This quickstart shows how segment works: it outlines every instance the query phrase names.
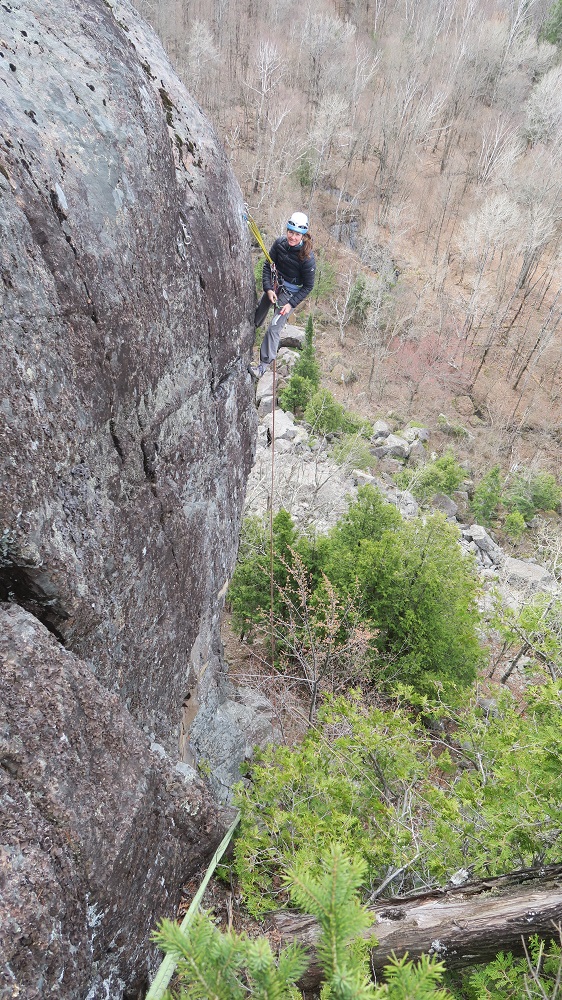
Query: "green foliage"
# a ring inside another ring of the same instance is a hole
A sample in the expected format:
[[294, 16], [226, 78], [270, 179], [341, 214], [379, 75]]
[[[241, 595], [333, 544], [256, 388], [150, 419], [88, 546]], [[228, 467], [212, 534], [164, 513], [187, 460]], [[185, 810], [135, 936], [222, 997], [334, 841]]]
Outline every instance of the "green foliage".
[[394, 959], [385, 969], [386, 982], [376, 994], [377, 999], [398, 1000], [447, 1000], [451, 995], [447, 990], [438, 988], [442, 980], [444, 969], [444, 965], [424, 955], [416, 965], [405, 957], [401, 959]]
[[317, 386], [309, 379], [298, 374], [293, 373], [285, 388], [280, 391], [279, 396], [279, 403], [282, 409], [294, 413], [305, 410], [311, 398], [317, 390]]
[[283, 408], [294, 412], [298, 409], [305, 409], [309, 401], [320, 385], [320, 367], [316, 359], [313, 343], [313, 319], [310, 315], [307, 320], [303, 349], [295, 365], [290, 379], [286, 387], [280, 394], [280, 401]]
[[[245, 633], [252, 632], [254, 626], [270, 613], [270, 550], [269, 525], [264, 519], [254, 516], [245, 520], [242, 529], [238, 560], [229, 591], [229, 601], [234, 628]], [[297, 539], [297, 533], [289, 514], [281, 509], [273, 519], [273, 568], [275, 585], [274, 594], [275, 610], [279, 611], [277, 605], [279, 588], [287, 584], [287, 567], [292, 560], [291, 548]]]
[[460, 439], [465, 439], [470, 436], [468, 430], [463, 426], [459, 424], [451, 423], [445, 415], [439, 414], [437, 422], [438, 426], [441, 431], [449, 436]]
[[562, 46], [562, 0], [557, 0], [550, 9], [546, 22], [541, 31], [541, 39], [558, 46]]
[[524, 518], [518, 510], [516, 510], [509, 513], [506, 517], [503, 526], [505, 533], [514, 540], [519, 540], [526, 530], [526, 523]]
[[538, 594], [521, 608], [517, 609], [497, 603], [491, 622], [505, 644], [505, 654], [514, 656], [522, 652], [534, 659], [537, 666], [548, 671], [549, 678], [562, 678], [562, 602], [548, 594]]
[[[455, 870], [471, 866], [476, 878], [558, 860], [562, 843], [562, 802], [559, 793], [561, 758], [558, 722], [562, 705], [562, 684], [557, 682], [528, 692], [526, 705], [519, 705], [505, 692], [497, 694], [497, 711], [492, 717], [471, 704], [458, 713], [439, 711], [446, 723], [438, 745], [405, 709], [383, 711], [361, 705], [359, 697], [333, 699], [319, 713], [317, 725], [297, 748], [271, 748], [258, 753], [252, 769], [252, 785], [237, 792], [242, 814], [240, 833], [235, 845], [235, 866], [251, 911], [258, 912], [277, 906], [277, 875], [294, 857], [316, 879], [320, 874], [318, 855], [338, 839], [347, 855], [366, 862], [368, 880], [377, 886], [395, 872], [400, 892], [446, 883]], [[420, 701], [425, 714], [436, 714], [436, 707]], [[445, 735], [453, 724], [454, 736]]]
[[[372, 676], [389, 689], [398, 681], [406, 681], [418, 691], [433, 691], [438, 683], [454, 698], [455, 692], [473, 681], [483, 656], [477, 633], [479, 618], [476, 602], [478, 583], [471, 561], [461, 554], [457, 530], [439, 514], [407, 522], [370, 486], [359, 489], [357, 500], [329, 534], [313, 544], [303, 538], [299, 540], [287, 514], [283, 517], [284, 533], [280, 533], [279, 514], [275, 520], [275, 581], [282, 588], [287, 582], [287, 566], [293, 562], [290, 547], [294, 546], [320, 592], [324, 574], [340, 598], [352, 598], [359, 590], [361, 601], [358, 612], [367, 631], [377, 633], [370, 650]], [[269, 569], [264, 556], [266, 541], [253, 520], [245, 529], [240, 558], [230, 590], [230, 600], [236, 627], [245, 630], [269, 615]], [[276, 589], [275, 616], [290, 622], [299, 614], [297, 601], [291, 609]]]
[[305, 410], [305, 419], [313, 428], [315, 432], [323, 434], [334, 433], [354, 433], [359, 432], [367, 434], [371, 433], [371, 428], [369, 423], [345, 410], [343, 406], [337, 402], [330, 391], [326, 389], [319, 389], [311, 398]]
[[[527, 524], [539, 511], [558, 510], [562, 496], [562, 491], [554, 476], [548, 473], [540, 472], [533, 475], [527, 472], [510, 473], [503, 481], [500, 466], [495, 466], [480, 482], [476, 488], [471, 505], [473, 514], [478, 522], [489, 526], [498, 518], [501, 505], [510, 513], [518, 512]], [[517, 519], [512, 519], [509, 523], [515, 526], [519, 523]]]
[[530, 938], [528, 957], [522, 958], [500, 952], [494, 961], [483, 967], [465, 973], [461, 976], [463, 1000], [520, 1000], [525, 997], [547, 1000], [558, 995], [558, 988], [562, 975], [562, 948], [552, 941], [546, 944], [535, 935]]
[[304, 190], [309, 190], [312, 186], [314, 171], [313, 165], [310, 154], [303, 154], [300, 158], [295, 172], [296, 178], [298, 182]]
[[319, 389], [310, 400], [305, 411], [305, 418], [315, 431], [323, 434], [344, 431], [346, 422], [344, 407], [335, 400], [332, 394], [326, 389]]
[[404, 489], [410, 490], [415, 497], [422, 502], [428, 500], [438, 492], [450, 496], [461, 484], [465, 478], [466, 472], [458, 463], [452, 452], [447, 452], [445, 455], [433, 461], [418, 469], [406, 469], [396, 474], [394, 478], [397, 485]]
[[374, 988], [368, 977], [367, 954], [367, 943], [363, 942], [363, 947], [351, 947], [352, 943], [359, 942], [361, 932], [369, 928], [372, 920], [365, 908], [360, 905], [357, 895], [365, 873], [365, 863], [360, 859], [350, 860], [338, 845], [333, 845], [329, 853], [321, 857], [319, 876], [311, 875], [307, 862], [302, 858], [295, 863], [284, 881], [294, 902], [304, 911], [316, 917], [321, 927], [321, 936], [317, 949], [317, 956], [325, 978], [325, 984], [322, 995], [325, 1000], [352, 1000], [372, 1000], [375, 996]]
[[[451, 698], [455, 689], [471, 683], [483, 658], [477, 634], [479, 619], [476, 603], [478, 584], [473, 568], [459, 550], [457, 529], [437, 513], [424, 519], [400, 522], [395, 528], [381, 532], [381, 537], [358, 536], [350, 543], [348, 525], [343, 534], [337, 525], [331, 535], [331, 544], [324, 570], [337, 588], [344, 592], [357, 584], [362, 595], [365, 619], [379, 632], [375, 641], [379, 657], [374, 667], [380, 682], [390, 685], [398, 680], [405, 680], [419, 691], [431, 691], [435, 683], [445, 686]], [[365, 502], [365, 493], [360, 491], [357, 507]]]
[[347, 434], [339, 441], [334, 446], [332, 450], [332, 456], [338, 464], [346, 465], [350, 465], [355, 469], [366, 470], [370, 468], [373, 463], [373, 458], [368, 444], [364, 437], [360, 434]]
[[265, 262], [265, 256], [260, 255], [254, 267], [254, 275], [256, 287], [256, 290], [258, 297], [261, 296], [263, 290], [262, 283], [262, 277], [263, 269]]
[[324, 250], [320, 249], [316, 254], [316, 270], [313, 296], [316, 304], [321, 300], [325, 298], [333, 292], [336, 286], [336, 269], [327, 258]]
[[531, 478], [530, 485], [532, 503], [537, 511], [556, 511], [560, 506], [562, 495], [562, 490], [553, 475], [546, 473], [539, 473]]
[[560, 505], [561, 491], [552, 475], [545, 473], [539, 473], [535, 475], [518, 474], [512, 477], [508, 483], [502, 498], [505, 507], [510, 511], [518, 511], [528, 523], [539, 510], [555, 510]]
[[348, 307], [349, 315], [351, 320], [361, 326], [365, 324], [372, 299], [365, 275], [359, 272], [349, 294]]
[[475, 489], [471, 505], [472, 512], [477, 523], [489, 526], [497, 514], [502, 494], [502, 485], [500, 468], [497, 464], [482, 479]]
[[298, 409], [304, 410], [311, 398], [318, 389], [321, 375], [320, 366], [316, 358], [313, 343], [313, 318], [309, 316], [306, 324], [304, 345], [300, 355], [295, 365], [289, 382], [279, 395], [280, 403], [283, 409], [294, 412]]
[[208, 915], [198, 914], [185, 932], [169, 920], [162, 920], [158, 931], [153, 937], [158, 946], [177, 961], [177, 974], [182, 987], [181, 998], [189, 996], [192, 1000], [245, 1000], [249, 997], [259, 1000], [293, 1000], [300, 995], [293, 985], [307, 966], [306, 951], [295, 944], [282, 950], [276, 959], [266, 936], [252, 939], [232, 931], [223, 933], [217, 929]]
[[[386, 984], [376, 987], [371, 983], [368, 960], [369, 943], [361, 934], [371, 926], [371, 916], [357, 899], [365, 868], [363, 861], [348, 858], [336, 843], [320, 859], [317, 876], [312, 876], [302, 863], [293, 865], [283, 877], [283, 882], [295, 904], [317, 919], [320, 929], [317, 957], [323, 975], [322, 1000], [409, 1000], [415, 996], [419, 1000], [445, 1000], [450, 995], [438, 988], [444, 972], [442, 964], [424, 957], [416, 967], [406, 959], [390, 962]], [[181, 990], [180, 1000], [263, 1000], [303, 1000], [295, 985], [308, 966], [307, 952], [297, 944], [290, 945], [274, 956], [268, 939], [264, 936], [250, 939], [246, 934], [218, 931], [209, 915], [199, 913], [185, 931], [169, 920], [163, 920], [153, 938], [157, 945], [177, 962], [177, 976]], [[172, 1000], [179, 995], [168, 992], [165, 1000]]]

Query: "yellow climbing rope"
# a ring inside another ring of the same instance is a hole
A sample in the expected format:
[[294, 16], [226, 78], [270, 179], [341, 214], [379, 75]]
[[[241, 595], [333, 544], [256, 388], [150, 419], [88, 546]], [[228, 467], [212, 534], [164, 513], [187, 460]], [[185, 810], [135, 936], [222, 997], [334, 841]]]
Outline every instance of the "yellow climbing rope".
[[246, 217], [248, 224], [250, 230], [264, 254], [269, 264], [272, 266], [273, 262], [262, 237], [259, 229], [255, 221], [246, 209]]

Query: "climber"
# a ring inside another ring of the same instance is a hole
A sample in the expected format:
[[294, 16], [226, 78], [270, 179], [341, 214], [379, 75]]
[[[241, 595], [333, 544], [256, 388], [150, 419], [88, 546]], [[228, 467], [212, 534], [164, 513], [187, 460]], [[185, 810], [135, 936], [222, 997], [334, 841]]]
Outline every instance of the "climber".
[[264, 264], [262, 276], [263, 292], [255, 313], [254, 324], [256, 329], [263, 324], [272, 305], [274, 306], [274, 315], [264, 335], [260, 350], [260, 364], [250, 365], [248, 369], [253, 378], [259, 378], [276, 358], [281, 332], [291, 312], [313, 289], [315, 277], [315, 261], [312, 238], [308, 233], [308, 218], [303, 212], [294, 212], [286, 225], [287, 234], [276, 239]]

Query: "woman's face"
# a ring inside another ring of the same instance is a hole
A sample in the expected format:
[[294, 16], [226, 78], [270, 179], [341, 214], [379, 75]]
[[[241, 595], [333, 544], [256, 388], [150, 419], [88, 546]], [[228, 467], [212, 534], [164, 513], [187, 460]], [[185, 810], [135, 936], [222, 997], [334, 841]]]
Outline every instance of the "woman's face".
[[302, 235], [300, 233], [287, 229], [287, 240], [290, 246], [297, 246], [301, 243], [302, 239]]

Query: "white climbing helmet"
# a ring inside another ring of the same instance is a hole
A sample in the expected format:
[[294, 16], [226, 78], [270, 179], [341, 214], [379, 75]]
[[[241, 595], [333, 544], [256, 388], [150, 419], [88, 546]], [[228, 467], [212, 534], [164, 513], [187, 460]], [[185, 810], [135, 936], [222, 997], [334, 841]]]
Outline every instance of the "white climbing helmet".
[[291, 215], [286, 227], [288, 230], [296, 232], [302, 235], [307, 234], [309, 222], [307, 215], [301, 212], [296, 212]]

